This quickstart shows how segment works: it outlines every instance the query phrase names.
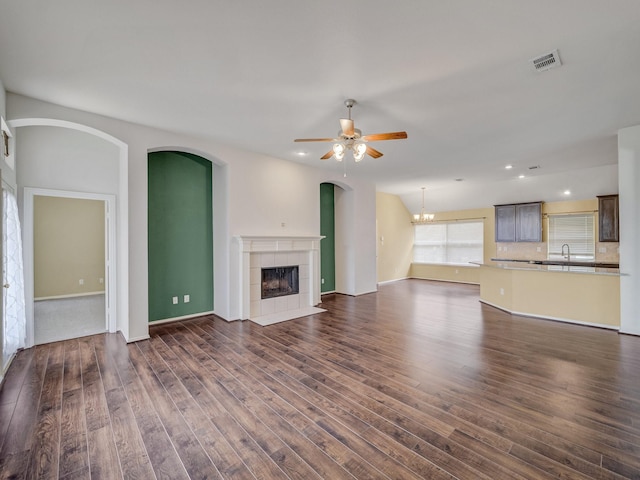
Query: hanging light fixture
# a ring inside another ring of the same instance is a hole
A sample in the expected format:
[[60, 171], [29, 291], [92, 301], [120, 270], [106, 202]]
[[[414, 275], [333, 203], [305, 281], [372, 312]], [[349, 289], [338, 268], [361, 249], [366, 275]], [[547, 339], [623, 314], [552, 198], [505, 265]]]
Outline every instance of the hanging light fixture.
[[423, 224], [434, 221], [434, 214], [430, 214], [425, 212], [425, 187], [421, 187], [422, 191], [422, 206], [420, 214], [414, 214], [412, 222], [414, 224]]
[[342, 161], [347, 151], [347, 150], [351, 150], [353, 154], [353, 157], [356, 162], [359, 162], [364, 159], [365, 155], [367, 152], [367, 145], [363, 142], [356, 142], [352, 139], [348, 139], [343, 142], [338, 142], [333, 145], [332, 149], [333, 153], [333, 157], [338, 161]]
[[344, 144], [340, 143], [337, 143], [333, 145], [333, 154], [337, 161], [341, 161], [344, 157], [345, 152], [346, 148]]
[[357, 143], [353, 148], [353, 153], [354, 159], [357, 163], [363, 159], [367, 149], [367, 146], [363, 143]]

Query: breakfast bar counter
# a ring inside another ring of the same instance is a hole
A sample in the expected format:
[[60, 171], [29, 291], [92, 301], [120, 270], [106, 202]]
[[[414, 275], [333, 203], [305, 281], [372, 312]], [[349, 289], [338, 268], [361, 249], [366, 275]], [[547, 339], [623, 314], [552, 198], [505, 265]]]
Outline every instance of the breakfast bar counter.
[[522, 315], [594, 326], [612, 329], [620, 329], [620, 269], [591, 266], [559, 265], [547, 265], [523, 262], [497, 262], [475, 263], [480, 266], [480, 300], [484, 303], [499, 308], [515, 315]]

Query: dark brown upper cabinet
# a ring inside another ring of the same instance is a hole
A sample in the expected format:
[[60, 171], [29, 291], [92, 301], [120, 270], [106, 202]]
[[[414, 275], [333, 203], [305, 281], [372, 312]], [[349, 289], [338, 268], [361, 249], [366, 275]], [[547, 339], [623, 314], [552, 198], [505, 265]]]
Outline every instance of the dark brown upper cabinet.
[[598, 216], [599, 238], [599, 242], [619, 242], [619, 200], [618, 195], [607, 195], [603, 196], [598, 196]]
[[542, 202], [531, 202], [529, 203], [499, 205], [495, 205], [495, 242], [542, 242]]
[[515, 205], [495, 205], [495, 242], [514, 242], [515, 238], [516, 224], [515, 220], [516, 216], [515, 211]]

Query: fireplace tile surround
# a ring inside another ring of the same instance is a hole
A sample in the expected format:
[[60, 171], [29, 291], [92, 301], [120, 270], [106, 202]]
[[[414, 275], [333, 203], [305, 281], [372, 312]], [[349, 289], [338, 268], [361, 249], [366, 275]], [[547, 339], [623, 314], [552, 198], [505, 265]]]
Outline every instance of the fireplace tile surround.
[[[316, 307], [320, 302], [320, 293], [319, 248], [321, 236], [243, 236], [236, 237], [239, 243], [240, 288], [241, 302], [240, 319], [248, 319], [263, 326], [326, 311]], [[265, 299], [261, 299], [261, 269], [264, 268], [285, 266], [299, 266], [299, 293], [297, 294]]]

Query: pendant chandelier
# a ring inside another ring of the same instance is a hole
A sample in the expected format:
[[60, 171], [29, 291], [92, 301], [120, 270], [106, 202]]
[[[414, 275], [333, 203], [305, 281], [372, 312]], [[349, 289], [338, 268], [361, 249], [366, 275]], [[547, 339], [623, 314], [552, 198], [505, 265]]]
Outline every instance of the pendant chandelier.
[[413, 217], [412, 224], [417, 225], [421, 224], [425, 224], [434, 221], [434, 214], [430, 214], [425, 212], [425, 187], [421, 187], [422, 191], [422, 206], [420, 214], [414, 214]]

